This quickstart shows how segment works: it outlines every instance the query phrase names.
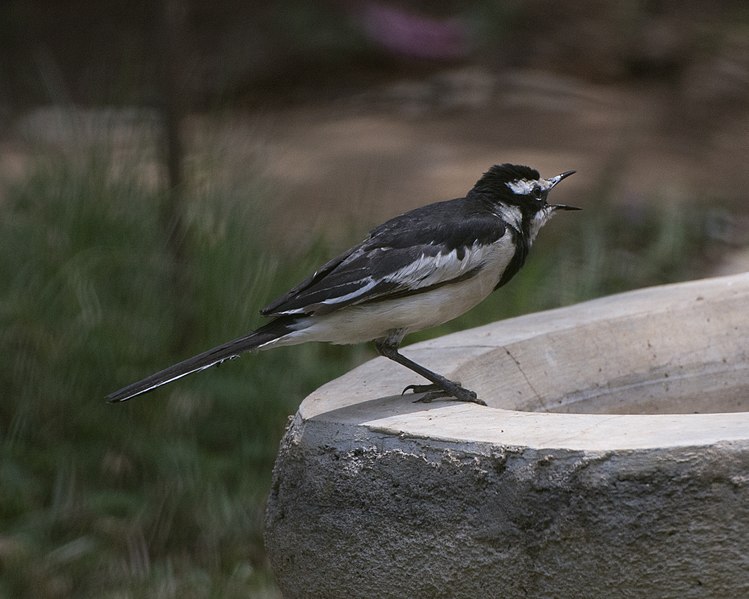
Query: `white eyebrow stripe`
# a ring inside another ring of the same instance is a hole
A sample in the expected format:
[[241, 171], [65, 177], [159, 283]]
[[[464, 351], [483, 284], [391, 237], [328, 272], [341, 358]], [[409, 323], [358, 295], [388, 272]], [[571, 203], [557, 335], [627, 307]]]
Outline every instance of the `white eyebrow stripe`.
[[507, 182], [506, 185], [512, 192], [518, 195], [528, 195], [531, 193], [535, 186], [534, 182], [529, 181], [525, 179], [520, 179], [513, 181]]
[[529, 195], [536, 187], [540, 187], [545, 192], [553, 186], [551, 182], [545, 179], [539, 179], [539, 181], [523, 179], [518, 179], [518, 180], [507, 182], [506, 186], [517, 195]]

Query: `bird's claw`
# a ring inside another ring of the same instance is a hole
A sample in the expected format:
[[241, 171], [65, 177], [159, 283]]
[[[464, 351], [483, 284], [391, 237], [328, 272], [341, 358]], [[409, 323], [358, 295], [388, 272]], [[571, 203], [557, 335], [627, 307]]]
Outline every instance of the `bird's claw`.
[[409, 391], [413, 392], [415, 394], [427, 393], [437, 391], [444, 393], [444, 390], [436, 384], [422, 384], [424, 385], [411, 384], [404, 388], [401, 394], [402, 395]]
[[402, 395], [411, 390], [415, 394], [421, 394], [421, 396], [412, 403], [429, 403], [436, 399], [445, 398], [453, 398], [458, 401], [474, 403], [481, 405], [486, 406], [485, 402], [477, 397], [476, 393], [463, 387], [456, 382], [449, 390], [435, 384], [416, 385], [416, 384], [409, 385], [403, 389]]

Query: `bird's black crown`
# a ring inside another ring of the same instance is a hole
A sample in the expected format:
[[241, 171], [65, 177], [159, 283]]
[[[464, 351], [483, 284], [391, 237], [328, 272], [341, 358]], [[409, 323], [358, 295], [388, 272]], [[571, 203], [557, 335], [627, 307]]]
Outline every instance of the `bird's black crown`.
[[516, 181], [524, 179], [529, 180], [537, 180], [541, 177], [538, 171], [527, 166], [504, 163], [504, 164], [492, 166], [477, 182], [471, 191], [472, 194], [493, 195], [507, 195], [509, 191], [507, 184]]

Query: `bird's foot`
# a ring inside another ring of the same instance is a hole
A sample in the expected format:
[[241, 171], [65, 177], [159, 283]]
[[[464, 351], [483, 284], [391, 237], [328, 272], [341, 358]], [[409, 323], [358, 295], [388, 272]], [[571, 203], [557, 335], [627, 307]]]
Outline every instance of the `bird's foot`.
[[486, 406], [485, 402], [477, 397], [476, 393], [463, 387], [457, 383], [450, 381], [443, 386], [438, 384], [410, 385], [404, 388], [402, 395], [411, 390], [415, 394], [422, 394], [422, 396], [415, 400], [414, 403], [429, 403], [435, 399], [446, 398], [453, 398], [459, 401], [475, 403], [481, 405]]

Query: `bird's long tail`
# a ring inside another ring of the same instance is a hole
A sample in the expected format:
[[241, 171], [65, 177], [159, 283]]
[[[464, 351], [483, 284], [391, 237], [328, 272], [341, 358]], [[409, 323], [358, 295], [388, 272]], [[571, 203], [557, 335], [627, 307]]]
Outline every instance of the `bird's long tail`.
[[220, 364], [225, 361], [235, 359], [242, 353], [254, 350], [278, 340], [297, 329], [293, 325], [298, 321], [293, 317], [281, 317], [246, 335], [225, 343], [180, 362], [109, 394], [106, 399], [111, 403], [122, 402], [155, 389], [185, 376]]

